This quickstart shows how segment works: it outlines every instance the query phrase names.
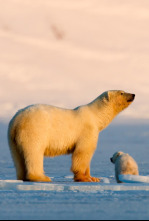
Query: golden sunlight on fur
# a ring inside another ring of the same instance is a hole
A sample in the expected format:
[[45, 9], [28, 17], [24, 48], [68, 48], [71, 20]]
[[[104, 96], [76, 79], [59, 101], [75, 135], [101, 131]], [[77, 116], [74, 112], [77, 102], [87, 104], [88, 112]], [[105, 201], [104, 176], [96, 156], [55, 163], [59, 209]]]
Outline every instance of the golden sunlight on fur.
[[68, 154], [72, 154], [72, 165], [71, 169], [74, 174], [74, 180], [80, 182], [99, 182], [100, 179], [91, 177], [90, 172], [90, 164], [93, 156], [96, 149], [99, 133], [108, 126], [115, 117], [132, 103], [136, 95], [123, 92], [124, 91], [109, 91], [104, 93], [92, 102], [88, 104], [72, 110], [58, 108], [48, 105], [33, 105], [19, 111], [10, 122], [9, 127], [8, 136], [9, 144], [13, 160], [16, 168], [17, 178], [24, 181], [49, 182], [52, 180], [46, 176], [45, 177], [43, 162], [45, 156], [52, 157]]

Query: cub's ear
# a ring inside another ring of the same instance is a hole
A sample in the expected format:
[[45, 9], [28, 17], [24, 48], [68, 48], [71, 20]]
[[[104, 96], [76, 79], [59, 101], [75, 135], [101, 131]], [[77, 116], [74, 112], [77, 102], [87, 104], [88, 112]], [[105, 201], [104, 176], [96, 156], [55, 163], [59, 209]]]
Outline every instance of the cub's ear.
[[124, 153], [122, 152], [118, 152], [117, 155], [118, 158], [120, 156]]

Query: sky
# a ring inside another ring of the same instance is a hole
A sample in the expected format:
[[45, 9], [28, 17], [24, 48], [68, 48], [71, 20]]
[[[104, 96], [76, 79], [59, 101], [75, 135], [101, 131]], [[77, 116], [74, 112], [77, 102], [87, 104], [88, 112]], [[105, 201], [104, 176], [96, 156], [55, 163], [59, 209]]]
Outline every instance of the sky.
[[149, 23], [149, 0], [48, 0], [0, 0], [0, 63], [0, 121], [9, 121], [17, 110], [26, 106], [37, 103], [43, 103], [61, 107], [70, 108], [89, 103], [103, 92], [109, 90], [124, 90], [128, 92], [136, 94], [136, 101], [126, 111], [121, 114], [120, 118], [131, 119], [149, 119]]

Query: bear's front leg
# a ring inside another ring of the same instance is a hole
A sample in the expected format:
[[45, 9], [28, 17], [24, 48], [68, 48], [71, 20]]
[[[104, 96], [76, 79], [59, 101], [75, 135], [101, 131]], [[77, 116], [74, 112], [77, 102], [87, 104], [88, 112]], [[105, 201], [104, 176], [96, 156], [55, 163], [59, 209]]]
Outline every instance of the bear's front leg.
[[93, 183], [94, 182], [100, 182], [100, 179], [99, 178], [91, 177], [90, 172], [90, 167], [88, 167], [85, 174], [88, 178], [89, 176]]
[[96, 148], [96, 142], [87, 142], [91, 144], [88, 146], [86, 145], [86, 141], [84, 146], [83, 143], [78, 144], [76, 147], [74, 152], [72, 156], [72, 167], [71, 169], [74, 174], [74, 180], [77, 182], [99, 182], [100, 180], [96, 178], [92, 178], [90, 175], [90, 169], [88, 165], [90, 165], [90, 163]]

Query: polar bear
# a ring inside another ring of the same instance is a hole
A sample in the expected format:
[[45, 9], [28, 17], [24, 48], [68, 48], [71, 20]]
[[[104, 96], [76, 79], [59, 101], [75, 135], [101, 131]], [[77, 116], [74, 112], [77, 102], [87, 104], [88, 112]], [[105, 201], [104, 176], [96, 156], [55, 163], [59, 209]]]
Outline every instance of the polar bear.
[[24, 181], [43, 182], [49, 182], [52, 180], [45, 175], [43, 164], [44, 157], [54, 157], [67, 154], [72, 154], [72, 165], [71, 169], [74, 174], [74, 180], [78, 182], [99, 182], [99, 179], [91, 177], [90, 172], [90, 163], [96, 149], [99, 132], [106, 128], [117, 115], [126, 108], [134, 101], [135, 95], [121, 91], [109, 91], [104, 93], [92, 102], [86, 105], [80, 106], [72, 110], [59, 108], [48, 105], [33, 105], [21, 110], [14, 116], [9, 125], [8, 136], [10, 149], [14, 163], [16, 168], [17, 178]]
[[119, 175], [139, 175], [139, 171], [138, 166], [135, 160], [128, 154], [126, 154], [122, 152], [116, 152], [111, 159], [111, 162], [115, 164], [115, 171], [116, 179], [118, 183], [122, 183], [119, 179]]

